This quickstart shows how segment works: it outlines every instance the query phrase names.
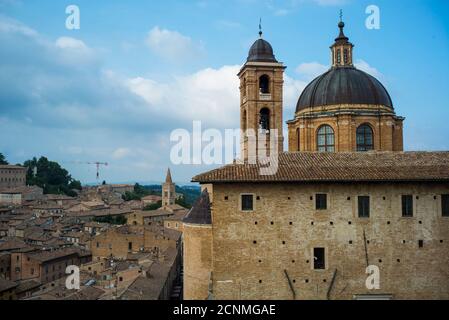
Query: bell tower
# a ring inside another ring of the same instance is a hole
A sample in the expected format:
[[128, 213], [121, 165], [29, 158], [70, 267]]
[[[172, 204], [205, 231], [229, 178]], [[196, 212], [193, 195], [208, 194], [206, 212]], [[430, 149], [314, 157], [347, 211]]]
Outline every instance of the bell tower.
[[241, 157], [245, 162], [250, 161], [254, 161], [258, 155], [267, 156], [271, 155], [276, 152], [280, 153], [283, 152], [283, 85], [284, 81], [283, 78], [285, 67], [282, 63], [277, 61], [274, 55], [272, 47], [262, 36], [262, 32], [260, 29], [259, 38], [250, 48], [249, 55], [245, 64], [238, 74], [240, 81], [240, 127], [242, 132], [241, 141]]
[[175, 204], [176, 194], [175, 184], [173, 183], [171, 175], [170, 169], [168, 169], [167, 172], [165, 183], [162, 184], [162, 205], [163, 207], [170, 206]]

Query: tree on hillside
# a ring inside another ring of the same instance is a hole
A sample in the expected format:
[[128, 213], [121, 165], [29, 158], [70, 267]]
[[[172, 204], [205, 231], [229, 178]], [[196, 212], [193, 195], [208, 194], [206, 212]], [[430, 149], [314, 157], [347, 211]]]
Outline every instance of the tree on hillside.
[[136, 200], [140, 200], [144, 197], [151, 194], [151, 193], [149, 190], [137, 183], [134, 185], [134, 189], [132, 192], [128, 192], [128, 191], [122, 196], [123, 200], [127, 201]]
[[5, 156], [1, 153], [0, 154], [0, 165], [7, 165], [9, 164], [6, 160]]
[[26, 179], [28, 185], [35, 185], [43, 188], [45, 194], [65, 194], [69, 196], [77, 196], [73, 189], [81, 190], [81, 185], [80, 181], [73, 179], [66, 169], [62, 168], [57, 162], [49, 161], [46, 157], [42, 157], [38, 160], [34, 158], [25, 162], [24, 166], [28, 168], [27, 172]]

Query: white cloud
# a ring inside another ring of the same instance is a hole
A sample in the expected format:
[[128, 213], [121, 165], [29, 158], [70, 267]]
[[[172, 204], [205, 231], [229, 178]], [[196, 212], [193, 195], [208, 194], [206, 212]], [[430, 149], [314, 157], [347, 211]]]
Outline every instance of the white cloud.
[[57, 48], [66, 49], [86, 50], [88, 50], [88, 48], [84, 42], [80, 40], [74, 38], [68, 37], [61, 37], [57, 39], [55, 44]]
[[274, 15], [279, 16], [283, 16], [288, 15], [290, 11], [286, 9], [277, 9], [274, 11]]
[[358, 59], [354, 64], [356, 68], [357, 68], [375, 77], [376, 78], [381, 79], [384, 77], [382, 73], [380, 72], [375, 68], [371, 66], [365, 61], [361, 59]]
[[131, 150], [127, 148], [119, 148], [115, 150], [114, 150], [112, 154], [112, 157], [115, 159], [122, 159], [130, 155], [131, 154]]
[[37, 35], [37, 32], [33, 29], [19, 22], [8, 17], [7, 17], [0, 15], [0, 33], [20, 33], [27, 36], [33, 36], [33, 37]]
[[284, 79], [284, 118], [288, 120], [293, 118], [296, 107], [296, 105], [300, 95], [309, 82], [307, 81], [299, 80], [292, 78], [285, 74]]
[[175, 77], [174, 80], [167, 83], [161, 83], [151, 79], [146, 79], [141, 77], [125, 80], [126, 85], [132, 92], [146, 101], [150, 110], [160, 112], [174, 118], [187, 121], [200, 120], [221, 128], [234, 125], [238, 123], [239, 101], [239, 80], [236, 76], [241, 66], [224, 66], [218, 69], [207, 68], [187, 76]]
[[295, 70], [304, 80], [311, 80], [327, 71], [329, 68], [329, 66], [323, 65], [317, 62], [311, 62], [309, 63], [303, 63], [298, 66]]
[[165, 59], [174, 62], [193, 58], [203, 53], [203, 49], [202, 45], [194, 43], [191, 38], [184, 35], [178, 32], [159, 28], [159, 26], [155, 26], [148, 34], [146, 39], [146, 43], [152, 52]]

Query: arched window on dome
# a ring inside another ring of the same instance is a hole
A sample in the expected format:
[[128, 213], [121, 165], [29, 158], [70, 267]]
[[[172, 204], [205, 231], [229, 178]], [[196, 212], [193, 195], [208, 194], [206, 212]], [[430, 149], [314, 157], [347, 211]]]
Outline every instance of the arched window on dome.
[[296, 131], [296, 135], [297, 147], [297, 151], [300, 151], [300, 128], [297, 128]]
[[264, 108], [260, 110], [259, 119], [259, 129], [267, 131], [271, 130], [270, 129], [270, 111], [268, 108]]
[[373, 131], [371, 127], [367, 124], [363, 124], [357, 128], [356, 134], [357, 150], [362, 152], [365, 151], [369, 151], [374, 149], [373, 135]]
[[269, 94], [270, 92], [270, 79], [268, 75], [262, 75], [259, 79], [259, 89], [261, 94]]
[[334, 131], [331, 126], [327, 125], [324, 125], [319, 128], [317, 135], [317, 150], [320, 152], [335, 152], [335, 138]]

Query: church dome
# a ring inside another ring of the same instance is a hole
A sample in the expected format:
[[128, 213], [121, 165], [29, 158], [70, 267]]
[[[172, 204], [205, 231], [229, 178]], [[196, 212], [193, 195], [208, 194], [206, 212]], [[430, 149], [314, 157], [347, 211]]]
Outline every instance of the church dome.
[[374, 77], [352, 66], [340, 66], [333, 67], [328, 71], [315, 79], [305, 88], [300, 97], [297, 104], [296, 113], [306, 108], [330, 105], [347, 104], [359, 104], [382, 105], [393, 109], [393, 104], [390, 96], [384, 86]]
[[275, 58], [271, 44], [265, 40], [261, 38], [260, 38], [251, 46], [247, 60], [247, 62], [278, 62]]

